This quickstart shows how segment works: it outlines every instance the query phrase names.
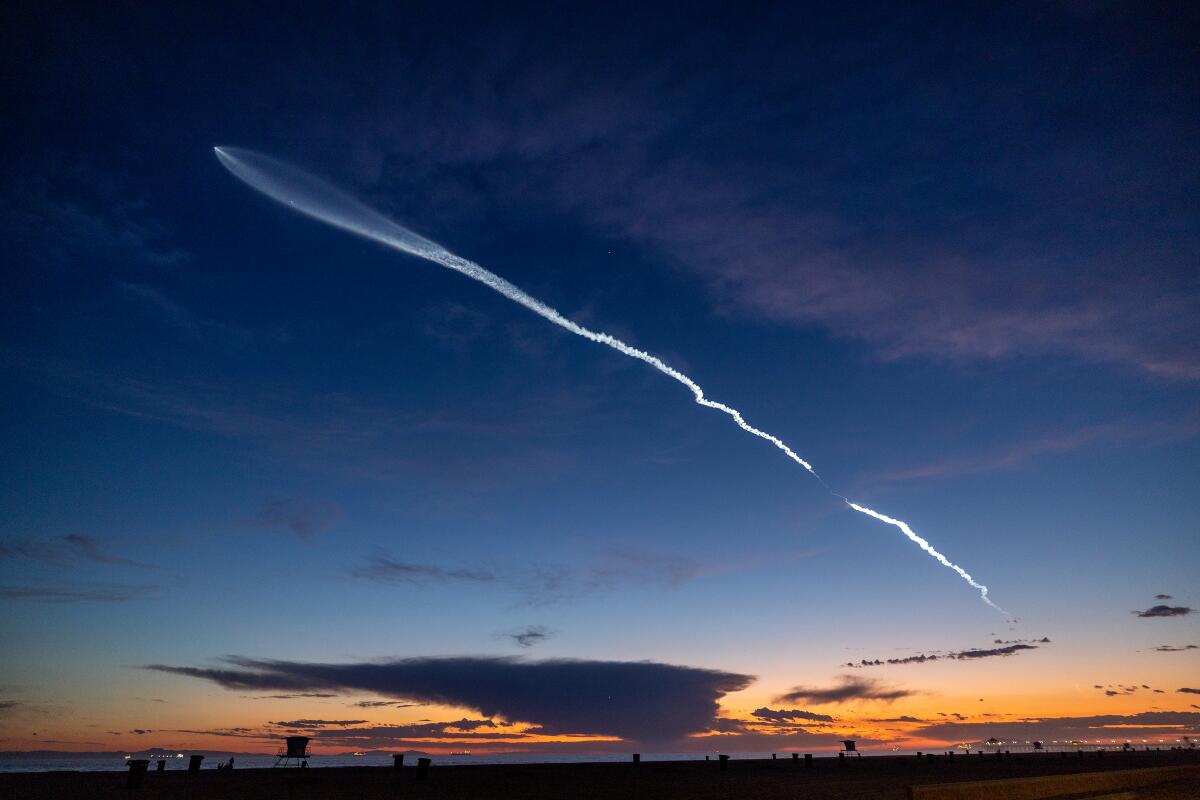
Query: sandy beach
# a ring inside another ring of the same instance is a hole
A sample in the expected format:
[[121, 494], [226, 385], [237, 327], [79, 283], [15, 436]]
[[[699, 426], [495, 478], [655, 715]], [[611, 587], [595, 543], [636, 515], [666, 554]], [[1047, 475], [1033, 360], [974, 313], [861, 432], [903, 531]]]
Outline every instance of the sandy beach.
[[[908, 786], [1179, 765], [1200, 765], [1200, 753], [1193, 751], [1155, 751], [1061, 756], [1057, 753], [1012, 755], [999, 761], [989, 756], [937, 756], [933, 763], [913, 757], [867, 757], [856, 759], [817, 758], [812, 769], [790, 759], [733, 761], [723, 773], [716, 761], [568, 764], [504, 766], [433, 766], [426, 781], [417, 780], [415, 769], [364, 768], [204, 770], [197, 774], [175, 771], [148, 774], [139, 790], [129, 791], [124, 773], [55, 772], [0, 775], [0, 797], [37, 800], [140, 797], [149, 800], [247, 800], [269, 798], [340, 800], [344, 798], [641, 798], [688, 798], [692, 800], [742, 798], [813, 798], [819, 800], [841, 800], [851, 798], [906, 798]], [[1176, 800], [1200, 796], [1197, 779], [1178, 780], [1138, 791], [1137, 797]]]

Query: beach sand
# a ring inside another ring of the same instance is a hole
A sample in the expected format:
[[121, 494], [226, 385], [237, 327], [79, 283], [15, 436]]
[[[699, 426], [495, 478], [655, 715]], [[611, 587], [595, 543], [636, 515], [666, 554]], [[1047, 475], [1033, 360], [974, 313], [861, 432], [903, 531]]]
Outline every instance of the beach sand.
[[[1154, 751], [1061, 756], [1057, 753], [1015, 754], [998, 761], [993, 756], [939, 755], [933, 763], [914, 757], [816, 758], [812, 769], [790, 759], [731, 761], [727, 772], [720, 772], [717, 761], [518, 765], [432, 766], [426, 781], [417, 781], [415, 767], [399, 771], [378, 767], [287, 769], [204, 770], [194, 776], [180, 770], [147, 774], [140, 789], [126, 790], [126, 773], [70, 772], [0, 774], [0, 798], [43, 800], [105, 798], [156, 800], [326, 800], [390, 798], [486, 799], [490, 800], [560, 798], [731, 800], [745, 798], [827, 800], [858, 798], [906, 799], [908, 785], [942, 783], [1187, 764], [1200, 765], [1200, 751]], [[1138, 790], [1137, 797], [1168, 800], [1200, 797], [1199, 778]]]

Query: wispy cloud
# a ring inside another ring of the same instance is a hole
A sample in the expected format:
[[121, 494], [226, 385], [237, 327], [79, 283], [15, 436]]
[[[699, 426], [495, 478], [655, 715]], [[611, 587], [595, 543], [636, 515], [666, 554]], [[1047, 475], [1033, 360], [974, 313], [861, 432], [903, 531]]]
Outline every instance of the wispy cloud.
[[[963, 456], [885, 471], [868, 477], [867, 481], [896, 482], [936, 478], [947, 478], [1015, 469], [1029, 461], [1048, 456], [1065, 454], [1101, 444], [1133, 441], [1149, 443], [1200, 436], [1200, 418], [1194, 412], [1173, 420], [1120, 420], [1091, 425], [1068, 431], [1056, 431], [1004, 444], [996, 448]], [[1164, 595], [1156, 599], [1170, 599]]]
[[493, 573], [485, 570], [448, 567], [399, 561], [380, 549], [367, 557], [364, 562], [352, 568], [350, 573], [353, 577], [377, 583], [416, 585], [435, 583], [493, 583], [500, 579]]
[[1135, 694], [1140, 691], [1147, 691], [1153, 693], [1163, 694], [1165, 690], [1157, 689], [1145, 684], [1135, 685], [1110, 684], [1108, 685], [1093, 685], [1095, 689], [1102, 690], [1105, 695], [1110, 697]]
[[528, 648], [543, 643], [554, 636], [555, 632], [545, 626], [531, 626], [518, 630], [499, 634], [499, 636], [510, 640], [519, 647]]
[[773, 700], [778, 703], [804, 701], [815, 704], [843, 703], [854, 700], [879, 700], [889, 702], [914, 695], [914, 691], [890, 687], [874, 679], [851, 676], [840, 676], [838, 683], [830, 687], [816, 687], [796, 686]]
[[[440, 565], [399, 560], [380, 548], [350, 569], [350, 576], [361, 580], [396, 585], [460, 584], [467, 585], [497, 585], [514, 594], [525, 604], [536, 606], [568, 601], [583, 596], [614, 591], [620, 587], [645, 586], [678, 587], [702, 573], [704, 568], [700, 562], [680, 556], [624, 549], [607, 550], [594, 554], [585, 565], [569, 567], [555, 564], [535, 564], [511, 569]], [[528, 637], [530, 644], [549, 637]]]
[[798, 709], [773, 709], [766, 707], [761, 707], [751, 712], [752, 716], [760, 720], [795, 722], [801, 721], [829, 723], [835, 721], [833, 716]]
[[[601, 231], [643, 245], [707, 283], [721, 312], [826, 330], [864, 343], [883, 358], [933, 358], [965, 362], [1047, 354], [1129, 365], [1152, 374], [1192, 378], [1200, 374], [1195, 348], [1196, 299], [1173, 254], [1163, 253], [1152, 225], [1125, 212], [1151, 175], [1164, 192], [1162, 224], [1184, 225], [1183, 180], [1165, 171], [1162, 154], [1126, 146], [1104, 149], [1040, 135], [981, 156], [977, 147], [929, 148], [932, 119], [955, 118], [975, 142], [1022, 110], [1005, 101], [983, 110], [966, 104], [970, 82], [987, 68], [972, 61], [926, 82], [919, 104], [891, 103], [885, 113], [893, 129], [910, 131], [911, 140], [887, 143], [888, 153], [847, 145], [845, 131], [878, 122], [879, 97], [905, 95], [916, 61], [897, 69], [892, 54], [905, 48], [895, 41], [876, 59], [853, 56], [869, 79], [853, 82], [822, 72], [850, 55], [827, 56], [794, 70], [772, 70], [775, 45], [744, 47], [726, 54], [726, 70], [710, 70], [711, 47], [638, 57], [619, 87], [597, 79], [584, 46], [567, 74], [534, 58], [499, 58], [464, 79], [452, 57], [430, 52], [455, 90], [453, 108], [433, 100], [446, 94], [428, 86], [402, 94], [403, 115], [360, 114], [345, 149], [367, 155], [360, 171], [377, 176], [371, 193], [416, 219], [479, 215], [486, 200], [570, 214]], [[1141, 120], [1111, 120], [1109, 141], [1159, 141], [1178, 154], [1189, 130], [1153, 115]], [[961, 189], [964, 173], [984, 192], [930, 194], [928, 181]], [[790, 113], [774, 99], [794, 95], [811, 99]], [[729, 122], [713, 119], [712, 104], [736, 109]], [[1082, 239], [1100, 236], [1115, 246], [1092, 249]], [[1111, 64], [1104, 74], [1123, 81], [1125, 65]], [[996, 189], [1021, 203], [993, 205]], [[731, 73], [770, 77], [760, 81], [731, 80]], [[744, 147], [746, 131], [756, 131], [756, 147]], [[469, 133], [461, 130], [464, 113], [476, 122]], [[437, 187], [435, 200], [413, 188]], [[1080, 170], [1098, 159], [1109, 168]], [[795, 187], [795, 174], [804, 174], [804, 192]], [[1049, 65], [1026, 52], [1027, 64]], [[1138, 263], [1136, 278], [1121, 267]], [[766, 135], [785, 128], [795, 136]], [[807, 113], [816, 103], [828, 113]]]
[[35, 602], [58, 603], [109, 602], [117, 603], [146, 598], [157, 592], [157, 587], [143, 586], [81, 589], [75, 588], [66, 589], [43, 587], [0, 587], [0, 597], [15, 600]]
[[883, 659], [863, 659], [857, 662], [849, 662], [841, 666], [852, 668], [892, 665], [920, 664], [948, 660], [977, 660], [987, 658], [1012, 656], [1027, 651], [1038, 649], [1040, 645], [1050, 643], [1048, 637], [1039, 640], [1021, 641], [1008, 643], [997, 640], [997, 647], [985, 648], [972, 648], [959, 651], [924, 653], [903, 657]]
[[160, 289], [145, 283], [117, 282], [116, 286], [124, 296], [187, 338], [198, 342], [210, 338], [229, 344], [243, 346], [251, 340], [252, 334], [247, 329], [234, 325], [217, 321], [193, 312], [180, 303], [167, 297]]
[[84, 560], [101, 563], [145, 569], [154, 569], [154, 565], [118, 554], [107, 547], [107, 540], [76, 533], [50, 539], [40, 539], [0, 540], [0, 558], [41, 560], [48, 561], [64, 561]]
[[16, 201], [11, 211], [21, 224], [21, 231], [39, 257], [61, 264], [105, 258], [127, 262], [132, 258], [152, 268], [173, 268], [187, 261], [191, 255], [175, 243], [172, 230], [152, 209], [151, 205], [122, 171], [100, 169], [60, 153], [51, 153], [22, 165], [15, 181], [18, 190], [6, 196]]
[[342, 512], [338, 504], [331, 501], [312, 498], [276, 498], [267, 501], [252, 515], [243, 519], [243, 523], [250, 527], [266, 530], [287, 533], [302, 539], [310, 539], [331, 529], [341, 518]]
[[1161, 645], [1152, 649], [1156, 652], [1179, 652], [1191, 650], [1200, 649], [1200, 646], [1193, 644], [1181, 645], [1183, 646]]
[[992, 722], [978, 723], [948, 722], [936, 723], [914, 730], [912, 734], [944, 741], [980, 741], [993, 736], [1000, 739], [1036, 739], [1040, 740], [1109, 737], [1120, 740], [1130, 737], [1161, 736], [1168, 731], [1172, 737], [1200, 733], [1200, 714], [1192, 712], [1149, 711], [1131, 715], [1100, 715], [1077, 717], [1049, 717], [1009, 722]]

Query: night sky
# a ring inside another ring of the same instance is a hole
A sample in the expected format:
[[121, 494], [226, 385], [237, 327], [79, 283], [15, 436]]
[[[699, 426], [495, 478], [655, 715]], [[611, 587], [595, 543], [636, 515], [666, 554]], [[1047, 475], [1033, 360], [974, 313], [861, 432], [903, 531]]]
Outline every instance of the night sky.
[[[1187, 3], [860, 4], [848, 11], [760, 4], [572, 7], [364, 4], [261, 8], [12, 3], [0, 18], [3, 276], [0, 334], [0, 750], [110, 750], [152, 746], [270, 752], [284, 731], [308, 731], [320, 752], [375, 749], [585, 752], [823, 749], [852, 734], [876, 750], [987, 738], [1177, 737], [1200, 732], [1200, 494], [1200, 18]], [[311, 171], [421, 234], [501, 275], [576, 321], [658, 355], [797, 450], [836, 491], [902, 520], [990, 589], [1009, 619], [892, 527], [854, 513], [808, 473], [651, 368], [563, 331], [463, 276], [297, 215], [241, 184], [214, 157], [213, 146], [245, 147]]]

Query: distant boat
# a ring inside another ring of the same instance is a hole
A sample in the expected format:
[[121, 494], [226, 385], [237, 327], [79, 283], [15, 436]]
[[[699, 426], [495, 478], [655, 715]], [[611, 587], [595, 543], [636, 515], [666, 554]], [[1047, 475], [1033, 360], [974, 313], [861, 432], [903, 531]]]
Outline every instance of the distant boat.
[[462, 751], [455, 751], [450, 753], [451, 756], [470, 756], [472, 751], [467, 750]]
[[355, 752], [351, 754], [353, 755], [351, 756], [358, 757], [364, 757], [366, 754], [363, 752]]

